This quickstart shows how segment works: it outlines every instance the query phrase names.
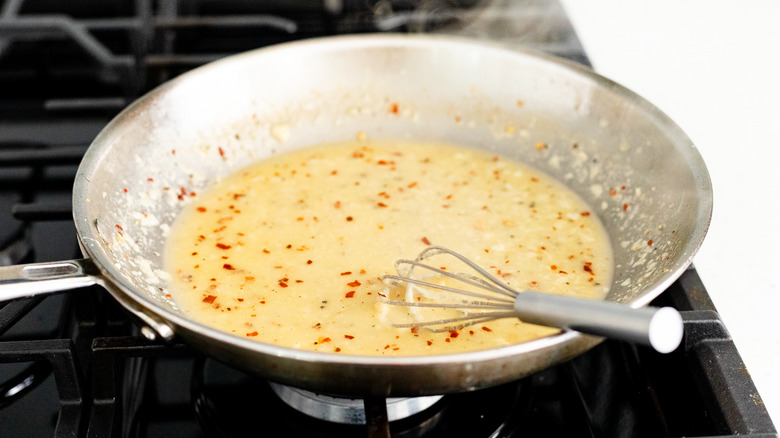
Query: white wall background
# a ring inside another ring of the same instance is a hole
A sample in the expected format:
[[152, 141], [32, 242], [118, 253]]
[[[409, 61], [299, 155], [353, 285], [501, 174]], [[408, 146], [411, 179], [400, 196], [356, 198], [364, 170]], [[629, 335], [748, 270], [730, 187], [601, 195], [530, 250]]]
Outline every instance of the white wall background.
[[652, 2], [632, 0], [562, 0], [563, 4], [596, 71], [628, 87], [651, 101], [678, 123], [700, 149], [713, 180], [715, 207], [710, 231], [694, 263], [741, 354], [776, 425], [780, 428], [780, 1], [752, 1], [656, 0]]

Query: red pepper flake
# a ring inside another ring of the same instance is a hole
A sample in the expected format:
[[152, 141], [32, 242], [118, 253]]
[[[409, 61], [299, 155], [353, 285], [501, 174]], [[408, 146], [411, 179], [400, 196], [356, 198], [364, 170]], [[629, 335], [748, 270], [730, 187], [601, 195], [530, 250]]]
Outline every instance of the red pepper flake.
[[384, 208], [388, 207], [387, 205], [381, 202], [377, 202], [377, 206], [380, 207]]
[[396, 104], [395, 102], [390, 105], [390, 107], [387, 113], [398, 114], [399, 110], [399, 106], [397, 102]]
[[248, 337], [254, 337], [258, 335], [259, 333], [256, 331], [252, 331], [254, 332], [246, 333], [247, 338]]
[[244, 298], [237, 298], [237, 301], [242, 302], [244, 301]]
[[231, 248], [231, 246], [226, 244], [221, 243], [217, 243], [216, 246], [216, 247], [221, 249], [226, 250]]
[[311, 264], [314, 262], [311, 260], [307, 260], [307, 262], [306, 263], [310, 265]]
[[217, 296], [212, 295], [208, 295], [202, 300], [204, 303], [211, 304], [216, 300]]
[[615, 196], [617, 194], [617, 190], [613, 188], [610, 188], [609, 192], [609, 196]]
[[423, 243], [427, 245], [431, 245], [431, 244], [430, 240], [426, 237], [424, 237], [421, 239]]
[[456, 330], [450, 330], [449, 333], [451, 338], [455, 338], [459, 336], [459, 332]]
[[624, 211], [626, 211], [628, 207], [628, 204], [623, 204], [622, 209]]
[[116, 224], [115, 227], [121, 231], [125, 231], [123, 229], [123, 227], [119, 226], [121, 225]]
[[366, 270], [365, 269], [361, 269], [359, 272], [361, 273], [359, 274], [365, 274], [366, 272]]
[[430, 340], [428, 340], [426, 341], [428, 346], [432, 345], [433, 342]]
[[583, 267], [584, 271], [591, 273], [593, 276], [592, 263], [593, 262], [585, 262]]
[[218, 152], [221, 157], [224, 157], [225, 155], [225, 153], [222, 147], [218, 147]]
[[202, 213], [207, 211], [206, 207], [200, 206], [196, 208], [197, 211]]
[[561, 270], [559, 270], [558, 273], [563, 274], [568, 274], [567, 271]]
[[167, 298], [171, 298], [173, 296], [171, 294], [167, 294], [165, 295]]
[[123, 188], [123, 192], [126, 193], [128, 192], [128, 189], [127, 188]]
[[418, 184], [418, 182], [413, 182], [409, 184], [408, 183], [407, 188], [409, 188], [410, 189], [416, 187]]
[[532, 177], [529, 179], [533, 182], [538, 182], [539, 180], [539, 179], [535, 177]]
[[445, 342], [449, 342], [447, 343], [451, 342], [450, 339], [451, 338], [447, 338], [446, 337]]
[[327, 337], [322, 337], [318, 339], [318, 343], [326, 343], [331, 341], [331, 338]]
[[353, 273], [350, 271], [346, 271], [344, 272], [343, 272], [339, 275], [344, 276], [350, 275]]
[[353, 298], [355, 294], [355, 291], [350, 291], [345, 294], [345, 298]]
[[262, 252], [266, 254], [269, 254], [270, 252], [269, 250], [265, 249], [263, 249]]
[[649, 241], [648, 239], [647, 245], [650, 246], [653, 244], [653, 240], [651, 238]]
[[349, 286], [352, 287], [357, 287], [361, 285], [361, 283], [357, 280], [354, 281], [346, 284]]
[[338, 209], [341, 207], [341, 203], [340, 201], [336, 201], [334, 204], [334, 206], [337, 210]]
[[339, 352], [341, 351], [340, 347], [336, 347], [334, 350], [334, 352]]
[[344, 338], [349, 339], [354, 339], [354, 336], [350, 335], [346, 335], [345, 333]]
[[150, 182], [154, 182], [154, 179], [150, 177], [151, 178], [147, 178], [147, 181]]
[[224, 264], [223, 265], [223, 269], [230, 270], [235, 270], [235, 266], [234, 268], [231, 264], [226, 264], [228, 263]]
[[419, 331], [419, 326], [414, 326], [410, 328], [410, 332], [416, 335]]
[[580, 213], [581, 215], [581, 216], [585, 217], [590, 216], [590, 212], [585, 211]]
[[486, 326], [483, 326], [480, 328], [484, 331], [488, 332], [492, 332], [492, 328], [491, 330], [490, 328]]
[[556, 270], [558, 269], [556, 265], [552, 265], [550, 266], [551, 270]]
[[353, 217], [351, 216], [347, 216], [346, 219], [346, 221], [353, 221]]
[[283, 281], [279, 281], [278, 283], [280, 287], [285, 288], [289, 287], [288, 286], [288, 284]]

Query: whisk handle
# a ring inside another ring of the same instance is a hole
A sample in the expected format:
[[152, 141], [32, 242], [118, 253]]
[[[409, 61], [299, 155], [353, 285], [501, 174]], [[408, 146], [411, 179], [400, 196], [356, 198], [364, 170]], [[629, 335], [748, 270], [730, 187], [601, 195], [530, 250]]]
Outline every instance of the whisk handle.
[[532, 291], [526, 291], [518, 294], [515, 300], [514, 307], [522, 321], [535, 324], [561, 328], [567, 328], [582, 332], [651, 346], [661, 353], [668, 353], [676, 349], [682, 340], [683, 330], [683, 323], [679, 312], [670, 307], [659, 308], [653, 307], [635, 309], [622, 304]]

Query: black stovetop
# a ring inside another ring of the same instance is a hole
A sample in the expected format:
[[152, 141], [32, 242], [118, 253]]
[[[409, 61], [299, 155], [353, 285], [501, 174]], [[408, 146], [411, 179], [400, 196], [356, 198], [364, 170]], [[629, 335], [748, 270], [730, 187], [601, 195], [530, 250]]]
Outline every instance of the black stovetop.
[[[533, 47], [587, 64], [587, 59], [561, 7], [556, 1], [420, 0], [229, 1], [203, 0], [71, 1], [6, 1], [0, 9], [0, 265], [70, 259], [80, 256], [70, 210], [70, 191], [78, 162], [94, 136], [120, 110], [140, 94], [188, 69], [230, 54], [275, 43], [323, 35], [382, 31], [451, 33]], [[164, 345], [148, 341], [120, 307], [101, 289], [93, 287], [42, 298], [20, 299], [0, 305], [0, 437], [76, 436], [121, 437], [286, 435], [335, 437], [381, 436], [382, 425], [372, 420], [368, 426], [329, 423], [301, 414], [279, 400], [266, 381], [221, 364], [182, 344]], [[689, 269], [653, 304], [674, 306], [685, 316], [685, 343], [672, 354], [659, 355], [645, 348], [609, 340], [575, 359], [520, 380], [485, 390], [446, 396], [425, 411], [390, 424], [390, 431], [397, 437], [628, 436], [778, 436], [747, 371], [694, 268]]]

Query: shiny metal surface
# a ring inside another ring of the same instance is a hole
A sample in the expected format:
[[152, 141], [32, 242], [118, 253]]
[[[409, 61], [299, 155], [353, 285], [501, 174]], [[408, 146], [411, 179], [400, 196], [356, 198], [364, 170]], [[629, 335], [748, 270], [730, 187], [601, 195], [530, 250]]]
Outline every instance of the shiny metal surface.
[[59, 291], [90, 286], [96, 284], [99, 273], [90, 259], [78, 259], [66, 261], [6, 266], [0, 266], [0, 302]]
[[[252, 341], [207, 327], [185, 317], [169, 297], [161, 257], [166, 231], [184, 203], [213, 181], [264, 157], [313, 144], [351, 139], [364, 134], [370, 138], [435, 140], [463, 144], [521, 160], [561, 180], [589, 202], [610, 233], [617, 269], [608, 300], [643, 307], [682, 274], [705, 236], [712, 209], [711, 182], [700, 155], [682, 131], [655, 107], [631, 92], [581, 66], [541, 55], [464, 39], [424, 36], [350, 36], [285, 44], [227, 58], [178, 77], [135, 102], [110, 123], [94, 141], [81, 163], [74, 187], [73, 211], [83, 250], [101, 272], [97, 278], [117, 300], [166, 339], [177, 336], [218, 359], [282, 383], [312, 390], [346, 395], [409, 396], [466, 391], [510, 381], [572, 357], [600, 341], [571, 331], [524, 344], [464, 354], [395, 358], [354, 356], [296, 350]], [[397, 103], [399, 112], [387, 111]]]
[[[343, 424], [366, 424], [366, 410], [364, 406], [364, 400], [359, 398], [352, 398], [334, 397], [284, 385], [271, 383], [271, 388], [285, 403], [299, 411], [318, 419]], [[386, 402], [388, 421], [396, 421], [414, 415], [430, 407], [443, 397], [439, 396], [432, 396], [401, 398], [388, 398]]]

